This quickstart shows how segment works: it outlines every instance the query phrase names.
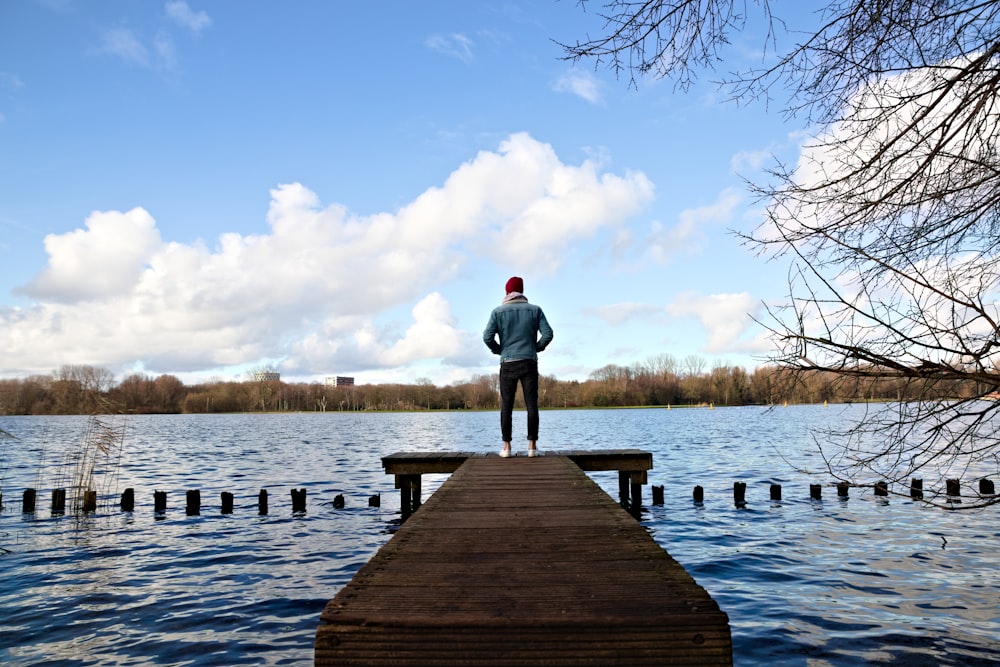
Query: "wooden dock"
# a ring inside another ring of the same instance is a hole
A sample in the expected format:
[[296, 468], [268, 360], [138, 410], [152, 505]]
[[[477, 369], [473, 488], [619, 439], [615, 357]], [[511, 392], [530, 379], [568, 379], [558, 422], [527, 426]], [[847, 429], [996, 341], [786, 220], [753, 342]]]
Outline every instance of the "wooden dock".
[[[453, 474], [326, 606], [314, 641], [316, 666], [405, 666], [490, 665], [503, 666], [732, 665], [728, 617], [690, 575], [654, 541], [635, 519], [593, 482], [569, 456], [499, 458], [495, 455], [468, 456], [456, 463]], [[385, 467], [404, 463], [404, 454]]]
[[[585, 472], [617, 471], [619, 478], [619, 503], [638, 517], [642, 502], [642, 485], [647, 484], [647, 471], [653, 468], [652, 453], [636, 449], [618, 449], [614, 450], [573, 450], [546, 452], [550, 456], [563, 456], [568, 458]], [[395, 487], [401, 491], [401, 512], [404, 521], [421, 505], [421, 478], [422, 474], [453, 473], [468, 459], [496, 456], [479, 452], [420, 452], [416, 453], [397, 453], [381, 458], [385, 473], [395, 475]]]

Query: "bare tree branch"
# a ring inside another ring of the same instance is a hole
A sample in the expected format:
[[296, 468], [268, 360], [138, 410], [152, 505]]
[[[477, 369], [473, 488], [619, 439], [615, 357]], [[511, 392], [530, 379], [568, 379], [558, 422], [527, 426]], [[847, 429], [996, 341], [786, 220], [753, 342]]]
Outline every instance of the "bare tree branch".
[[[1000, 3], [991, 1], [923, 0], [833, 0], [815, 15], [815, 25], [793, 33], [767, 3], [729, 0], [608, 0], [602, 4], [606, 34], [565, 47], [567, 59], [606, 65], [618, 75], [666, 77], [687, 89], [701, 70], [715, 70], [724, 59], [731, 34], [762, 21], [765, 58], [759, 68], [734, 72], [719, 83], [737, 101], [784, 96], [784, 112], [811, 122], [814, 133], [793, 167], [778, 163], [752, 190], [766, 205], [765, 223], [743, 240], [760, 253], [791, 262], [787, 304], [769, 306], [767, 323], [777, 347], [773, 360], [799, 378], [829, 373], [862, 391], [890, 379], [900, 387], [898, 403], [870, 410], [865, 418], [839, 432], [819, 435], [829, 470], [852, 482], [859, 474], [878, 475], [900, 484], [915, 474], [974, 477], [1000, 473], [1000, 404], [994, 399], [1000, 389]], [[965, 502], [963, 508], [999, 502], [992, 495]], [[779, 43], [791, 37], [792, 45], [779, 51]]]

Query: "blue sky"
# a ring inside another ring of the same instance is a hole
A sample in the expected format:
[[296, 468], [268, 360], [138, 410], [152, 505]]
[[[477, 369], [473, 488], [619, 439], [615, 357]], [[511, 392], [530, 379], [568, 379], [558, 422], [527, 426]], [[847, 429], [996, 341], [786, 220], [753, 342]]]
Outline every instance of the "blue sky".
[[[639, 80], [637, 90], [605, 69], [563, 61], [558, 44], [601, 32], [602, 21], [570, 0], [507, 2], [267, 2], [0, 0], [0, 378], [47, 374], [66, 364], [98, 364], [115, 372], [173, 373], [187, 382], [244, 377], [250, 367], [275, 366], [286, 380], [310, 381], [351, 374], [361, 383], [432, 381], [441, 385], [496, 371], [496, 359], [480, 341], [483, 328], [510, 275], [524, 276], [526, 296], [544, 308], [556, 337], [540, 361], [542, 374], [581, 381], [606, 364], [632, 365], [662, 354], [754, 368], [771, 346], [752, 318], [785, 295], [787, 266], [757, 257], [732, 234], [754, 228], [761, 214], [742, 179], [759, 177], [771, 154], [795, 162], [803, 127], [760, 105], [727, 104], [706, 75], [687, 93], [667, 81]], [[760, 62], [763, 37], [751, 30], [735, 36], [724, 71]]]

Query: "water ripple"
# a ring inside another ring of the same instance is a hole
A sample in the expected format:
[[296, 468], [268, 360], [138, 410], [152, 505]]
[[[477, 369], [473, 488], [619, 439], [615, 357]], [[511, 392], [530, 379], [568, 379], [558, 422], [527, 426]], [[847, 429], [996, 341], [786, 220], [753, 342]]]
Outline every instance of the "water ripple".
[[[41, 485], [40, 500], [57, 479], [64, 450], [79, 441], [87, 423], [82, 417], [4, 418], [0, 427], [21, 438], [6, 458], [5, 506], [0, 522], [0, 663], [7, 665], [295, 665], [311, 663], [313, 638], [323, 606], [391, 535], [399, 523], [399, 497], [379, 460], [393, 451], [495, 450], [498, 426], [496, 413], [358, 414], [331, 413], [290, 415], [191, 415], [133, 417], [116, 489], [135, 488], [136, 511], [116, 512], [112, 493], [98, 515], [82, 518], [19, 514], [9, 498], [27, 486]], [[542, 444], [549, 449], [632, 447], [652, 450], [656, 466], [649, 483], [665, 486], [665, 504], [645, 507], [642, 524], [715, 598], [730, 617], [736, 665], [1000, 665], [1000, 581], [995, 572], [998, 532], [994, 512], [949, 513], [930, 510], [905, 498], [886, 502], [853, 490], [849, 500], [838, 499], [828, 481], [793, 471], [817, 466], [805, 426], [836, 418], [835, 411], [804, 407], [770, 411], [760, 409], [567, 411], [542, 413]], [[307, 513], [292, 515], [290, 490], [307, 488]], [[185, 516], [185, 492], [201, 490], [201, 514]], [[151, 509], [154, 490], [168, 492], [168, 511], [157, 518]], [[613, 496], [617, 494], [617, 474], [595, 473], [592, 477]], [[732, 484], [747, 482], [747, 505], [734, 506]], [[220, 492], [234, 493], [234, 514], [221, 515]], [[424, 477], [425, 498], [447, 478], [437, 475]], [[825, 483], [823, 500], [808, 498], [809, 483]], [[259, 490], [269, 493], [269, 514], [258, 515]], [[768, 500], [768, 485], [782, 483], [784, 500]], [[692, 503], [693, 486], [704, 487], [704, 503]], [[381, 508], [367, 507], [371, 495], [381, 495]], [[338, 494], [346, 500], [343, 510], [332, 506]]]

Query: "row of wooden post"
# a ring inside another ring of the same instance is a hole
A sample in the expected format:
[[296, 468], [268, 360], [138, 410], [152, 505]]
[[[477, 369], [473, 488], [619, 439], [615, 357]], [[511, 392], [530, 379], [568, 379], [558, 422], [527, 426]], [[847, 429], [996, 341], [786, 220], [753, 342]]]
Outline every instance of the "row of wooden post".
[[[52, 489], [51, 504], [53, 514], [60, 514], [65, 512], [66, 498], [66, 489]], [[24, 491], [22, 499], [23, 512], [33, 512], [36, 504], [36, 490], [29, 488]], [[97, 495], [96, 491], [89, 490], [84, 493], [82, 508], [83, 512], [92, 512], [97, 510]], [[2, 496], [0, 496], [0, 508], [2, 508]]]
[[[186, 494], [186, 514], [190, 516], [201, 514], [201, 495], [199, 490], [188, 490]], [[292, 509], [293, 514], [306, 513], [306, 489], [291, 489]], [[65, 514], [66, 489], [52, 489], [51, 510], [53, 514]], [[37, 495], [35, 488], [24, 489], [22, 501], [22, 513], [31, 513], [35, 512]], [[135, 506], [134, 489], [128, 488], [121, 494], [120, 507], [122, 511], [133, 512]], [[97, 491], [89, 490], [84, 493], [82, 508], [84, 513], [97, 511]], [[735, 482], [733, 486], [734, 503], [738, 506], [746, 505], [746, 482]], [[154, 491], [154, 512], [161, 515], [167, 511], [167, 493], [163, 491]], [[946, 484], [946, 495], [955, 500], [961, 497], [961, 482], [956, 479], [947, 479]], [[231, 514], [234, 510], [234, 495], [229, 492], [221, 492], [221, 514]], [[269, 497], [266, 489], [261, 489], [258, 495], [258, 515], [269, 514]], [[979, 496], [992, 496], [996, 494], [994, 481], [982, 478], [979, 482]], [[923, 499], [923, 479], [913, 478], [910, 487], [910, 496], [915, 499]], [[652, 489], [653, 505], [664, 505], [664, 487], [653, 485]], [[851, 484], [839, 481], [836, 485], [838, 498], [848, 499]], [[770, 499], [776, 501], [782, 500], [782, 485], [771, 483], [770, 488]], [[888, 484], [881, 480], [874, 485], [874, 496], [888, 496]], [[810, 498], [816, 500], [822, 499], [822, 484], [810, 484]], [[704, 503], [704, 488], [696, 485], [693, 490], [693, 502]], [[333, 507], [337, 509], [345, 508], [344, 496], [338, 493], [333, 502]], [[380, 495], [370, 496], [368, 503], [370, 507], [380, 507]], [[0, 494], [0, 510], [4, 506]], [[630, 507], [638, 504], [630, 501]], [[404, 506], [404, 515], [408, 514]], [[410, 513], [416, 508], [412, 506]]]
[[[733, 486], [734, 503], [738, 506], [746, 505], [746, 482], [735, 482]], [[946, 496], [955, 499], [961, 498], [961, 481], [956, 479], [947, 479], [946, 484]], [[994, 482], [989, 479], [980, 479], [979, 484], [979, 496], [991, 496], [996, 495]], [[923, 480], [915, 478], [911, 480], [910, 495], [913, 499], [923, 499]], [[653, 505], [664, 505], [664, 486], [652, 486]], [[838, 497], [842, 499], [848, 498], [851, 484], [839, 481], [836, 485]], [[875, 482], [874, 489], [875, 496], [888, 496], [888, 484], [884, 481]], [[782, 500], [782, 488], [780, 484], [770, 484], [770, 500]], [[822, 499], [822, 484], [810, 484], [810, 498], [816, 500]], [[695, 486], [693, 492], [693, 502], [700, 503], [704, 502], [704, 489], [700, 486]]]
[[[188, 516], [200, 515], [202, 507], [200, 490], [187, 490], [185, 510]], [[291, 489], [292, 514], [306, 513], [307, 489], [301, 489]], [[51, 508], [52, 514], [64, 514], [66, 510], [66, 489], [52, 489]], [[32, 513], [36, 512], [37, 494], [35, 489], [29, 488], [24, 490], [22, 498], [22, 513]], [[133, 488], [127, 488], [122, 493], [120, 499], [120, 510], [127, 512], [133, 512], [135, 508], [135, 496]], [[163, 515], [167, 510], [167, 491], [154, 491], [154, 513]], [[97, 511], [97, 492], [89, 490], [84, 493], [82, 509], [84, 513]], [[233, 493], [222, 491], [221, 496], [221, 514], [230, 514], [234, 513], [234, 497]], [[258, 495], [258, 515], [265, 515], [269, 514], [269, 497], [267, 489], [261, 489]], [[345, 500], [343, 494], [337, 494], [332, 503], [334, 508], [341, 509], [345, 507]], [[380, 507], [380, 494], [369, 498], [369, 507]], [[0, 509], [2, 509], [2, 495], [0, 495]]]

